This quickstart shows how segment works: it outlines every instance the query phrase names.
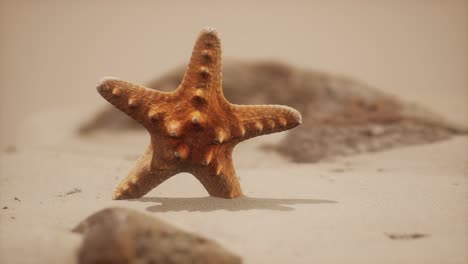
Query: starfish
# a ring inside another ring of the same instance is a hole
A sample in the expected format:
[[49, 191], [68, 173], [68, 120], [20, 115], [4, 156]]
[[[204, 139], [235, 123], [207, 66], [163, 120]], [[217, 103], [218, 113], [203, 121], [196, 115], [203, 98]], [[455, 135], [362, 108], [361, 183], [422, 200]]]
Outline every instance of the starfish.
[[114, 193], [114, 199], [132, 199], [141, 197], [169, 178], [181, 172], [191, 173], [199, 180], [211, 196], [225, 198], [235, 198], [243, 194], [233, 166], [232, 153], [235, 146], [242, 141], [261, 135], [287, 130], [298, 126], [302, 121], [300, 113], [293, 108], [279, 105], [233, 105], [223, 96], [222, 85], [221, 44], [218, 34], [214, 29], [206, 28], [199, 35], [193, 50], [189, 65], [180, 86], [174, 92], [162, 92], [115, 78], [105, 78], [97, 86], [98, 92], [109, 102], [144, 126], [149, 132], [151, 141], [145, 153], [137, 160], [136, 164], [125, 179], [118, 185]]

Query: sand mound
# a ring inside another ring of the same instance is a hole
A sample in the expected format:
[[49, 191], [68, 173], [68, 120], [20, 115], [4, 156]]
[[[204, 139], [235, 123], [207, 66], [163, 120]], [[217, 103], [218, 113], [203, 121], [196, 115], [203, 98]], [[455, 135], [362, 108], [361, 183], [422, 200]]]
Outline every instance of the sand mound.
[[[405, 102], [358, 81], [346, 77], [308, 70], [299, 69], [279, 62], [241, 62], [227, 60], [223, 67], [223, 82], [224, 94], [229, 101], [239, 104], [284, 104], [298, 109], [303, 114], [303, 125], [291, 131], [278, 145], [265, 147], [265, 149], [277, 151], [287, 156], [295, 162], [316, 162], [323, 159], [365, 152], [378, 151], [401, 146], [430, 143], [446, 139], [458, 134], [466, 134], [468, 130], [447, 122], [442, 118], [422, 107]], [[142, 128], [138, 123], [109, 105], [81, 127], [79, 133], [84, 136], [98, 130], [107, 130], [111, 131]], [[147, 84], [148, 87], [164, 91], [174, 90], [179, 84], [186, 68], [180, 67]]]

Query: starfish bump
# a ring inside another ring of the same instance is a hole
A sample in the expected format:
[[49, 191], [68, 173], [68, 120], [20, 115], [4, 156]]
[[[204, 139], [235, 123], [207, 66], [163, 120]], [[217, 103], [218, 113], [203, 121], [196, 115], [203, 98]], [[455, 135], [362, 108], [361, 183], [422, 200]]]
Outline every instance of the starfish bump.
[[150, 133], [151, 142], [143, 156], [138, 159], [136, 164], [127, 177], [119, 184], [114, 193], [114, 199], [126, 199], [139, 198], [175, 174], [182, 172], [188, 172], [194, 175], [203, 185], [211, 196], [226, 198], [233, 198], [243, 195], [233, 166], [232, 153], [235, 145], [247, 139], [266, 134], [287, 130], [295, 127], [301, 123], [301, 114], [291, 107], [275, 105], [257, 105], [247, 106], [231, 104], [224, 98], [222, 89], [221, 46], [219, 36], [214, 29], [205, 29], [200, 34], [194, 48], [186, 73], [179, 87], [174, 92], [161, 92], [114, 78], [103, 79], [97, 86], [98, 92], [109, 102], [143, 125]]

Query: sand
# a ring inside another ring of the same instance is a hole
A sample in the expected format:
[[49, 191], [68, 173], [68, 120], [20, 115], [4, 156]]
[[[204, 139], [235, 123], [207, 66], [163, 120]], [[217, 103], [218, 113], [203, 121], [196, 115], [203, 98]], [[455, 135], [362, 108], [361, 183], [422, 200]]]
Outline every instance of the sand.
[[2, 43], [0, 47], [1, 120], [2, 124], [0, 163], [0, 263], [73, 263], [82, 237], [69, 231], [79, 222], [96, 211], [111, 206], [121, 206], [135, 209], [216, 241], [248, 263], [468, 263], [468, 136], [461, 136], [432, 144], [404, 147], [387, 151], [340, 158], [314, 164], [292, 164], [278, 154], [259, 150], [262, 145], [277, 142], [286, 137], [286, 133], [250, 140], [238, 146], [234, 153], [234, 160], [246, 198], [231, 200], [211, 198], [193, 176], [183, 174], [173, 177], [139, 201], [112, 201], [112, 189], [126, 174], [148, 143], [146, 132], [101, 133], [85, 139], [76, 137], [75, 131], [83, 121], [105, 105], [93, 87], [102, 76], [111, 75], [142, 83], [186, 61], [196, 34], [205, 25], [217, 27], [222, 36], [225, 56], [249, 58], [278, 58], [300, 66], [347, 74], [407, 100], [420, 103], [460, 124], [468, 125], [467, 82], [468, 26], [466, 1], [380, 2], [365, 5], [360, 1], [343, 4], [320, 2], [309, 4], [305, 1], [289, 7], [274, 3], [213, 5], [206, 2], [183, 6], [175, 2], [163, 6], [148, 1], [136, 7], [121, 1], [112, 6], [105, 3], [34, 3], [18, 1], [2, 1], [0, 8]]
[[[116, 135], [99, 134], [85, 140], [76, 137], [51, 124], [48, 136], [55, 130], [56, 137], [43, 139], [1, 154], [1, 185], [9, 187], [2, 189], [0, 206], [9, 208], [0, 210], [0, 256], [5, 263], [23, 263], [72, 262], [82, 238], [69, 230], [94, 211], [110, 206], [122, 206], [136, 209], [158, 217], [175, 225], [215, 240], [242, 257], [246, 263], [309, 263], [315, 261], [326, 263], [357, 262], [366, 263], [463, 263], [467, 262], [468, 235], [467, 182], [468, 137], [461, 137], [438, 143], [340, 159], [316, 164], [292, 164], [276, 154], [258, 150], [260, 145], [277, 141], [287, 133], [249, 140], [234, 151], [234, 160], [246, 197], [234, 200], [210, 198], [199, 182], [189, 174], [181, 174], [167, 181], [138, 201], [111, 201], [112, 189], [131, 167], [135, 158], [145, 146], [147, 139], [144, 132], [123, 133]], [[38, 121], [45, 123], [74, 116], [64, 110], [61, 114], [38, 116]], [[418, 236], [417, 233], [425, 236], [413, 239], [396, 239], [391, 236]]]

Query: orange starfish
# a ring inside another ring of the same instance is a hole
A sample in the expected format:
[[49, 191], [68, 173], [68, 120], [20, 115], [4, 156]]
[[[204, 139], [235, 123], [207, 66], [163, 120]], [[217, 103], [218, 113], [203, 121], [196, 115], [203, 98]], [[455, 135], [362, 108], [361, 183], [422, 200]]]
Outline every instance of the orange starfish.
[[203, 185], [211, 196], [226, 198], [233, 198], [243, 195], [233, 166], [232, 153], [236, 144], [252, 137], [287, 130], [299, 125], [302, 120], [299, 112], [289, 107], [277, 105], [257, 105], [247, 106], [230, 104], [224, 97], [222, 90], [221, 44], [217, 32], [212, 29], [204, 29], [200, 34], [194, 48], [189, 65], [182, 82], [174, 92], [161, 92], [117, 79], [108, 78], [101, 81], [96, 89], [110, 103], [142, 124], [150, 133], [151, 143], [142, 157], [138, 161], [127, 177], [119, 184], [114, 193], [114, 199], [126, 199], [139, 198], [175, 174], [182, 172], [188, 172], [194, 175]]

